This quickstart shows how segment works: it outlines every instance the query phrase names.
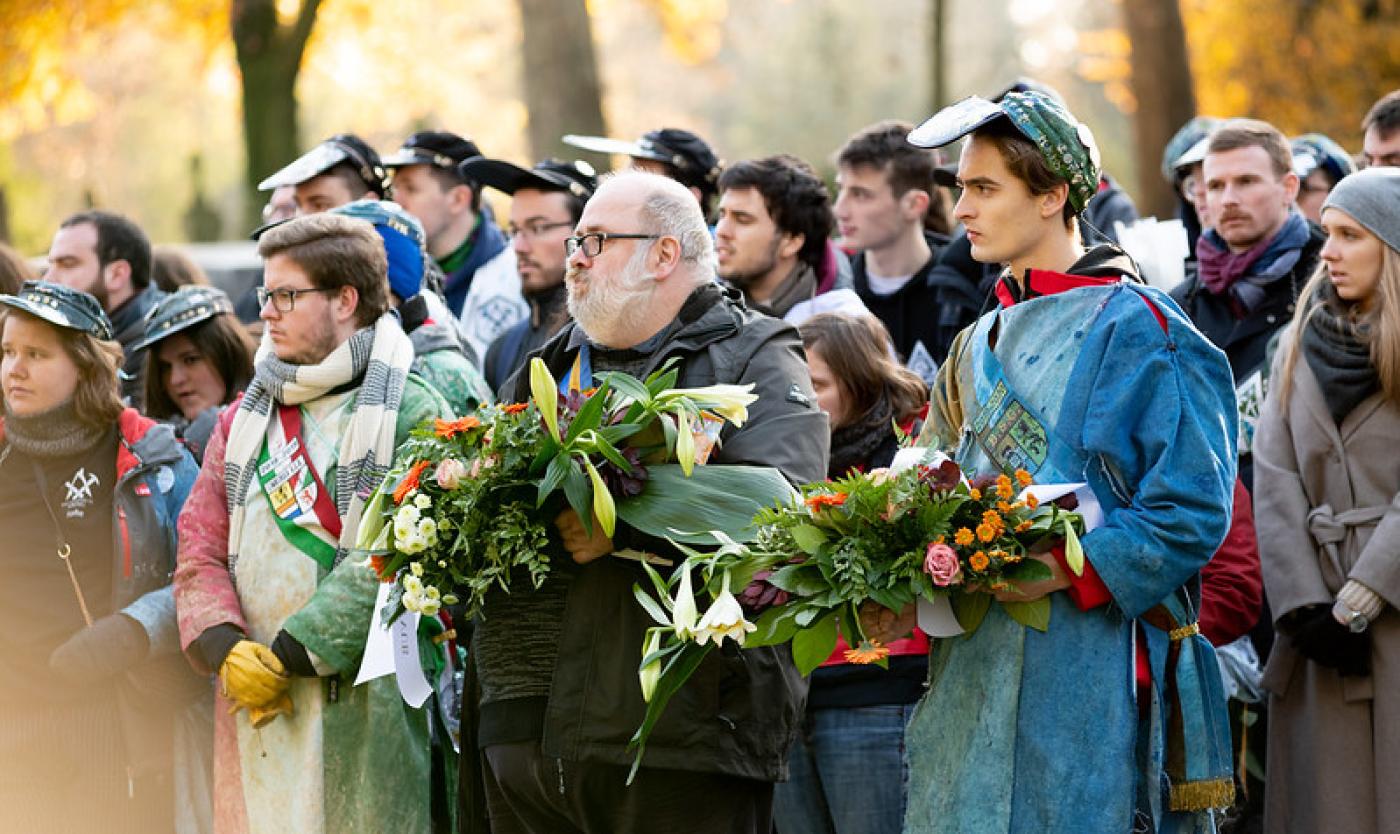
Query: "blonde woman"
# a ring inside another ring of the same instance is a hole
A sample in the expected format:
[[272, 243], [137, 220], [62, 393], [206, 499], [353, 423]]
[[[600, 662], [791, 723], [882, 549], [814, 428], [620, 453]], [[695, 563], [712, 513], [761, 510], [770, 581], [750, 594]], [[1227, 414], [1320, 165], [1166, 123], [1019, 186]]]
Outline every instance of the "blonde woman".
[[1400, 793], [1383, 789], [1400, 766], [1400, 581], [1400, 283], [1400, 169], [1370, 169], [1341, 180], [1320, 214], [1328, 238], [1321, 252], [1322, 265], [1304, 289], [1277, 356], [1274, 385], [1265, 404], [1256, 438], [1256, 521], [1265, 582], [1280, 636], [1266, 667], [1264, 683], [1271, 693], [1267, 771], [1266, 830], [1296, 834], [1327, 831], [1400, 832]]

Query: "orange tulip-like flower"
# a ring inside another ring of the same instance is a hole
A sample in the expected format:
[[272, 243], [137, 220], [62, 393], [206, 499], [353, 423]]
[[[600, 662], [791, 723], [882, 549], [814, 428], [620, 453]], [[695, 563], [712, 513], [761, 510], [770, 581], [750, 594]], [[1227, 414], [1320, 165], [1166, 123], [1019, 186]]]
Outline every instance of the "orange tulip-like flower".
[[1018, 469], [1014, 471], [1014, 476], [1018, 484], [1023, 487], [1027, 487], [1033, 483], [1033, 479], [1029, 472], [1023, 469]]
[[441, 419], [434, 419], [434, 433], [440, 438], [449, 439], [481, 425], [480, 421], [474, 414], [459, 419], [450, 421]]
[[969, 559], [969, 564], [972, 569], [976, 571], [984, 571], [989, 566], [990, 561], [988, 557], [984, 552], [979, 550], [974, 553]]
[[418, 488], [422, 473], [431, 465], [429, 460], [418, 460], [410, 469], [403, 479], [395, 489], [392, 497], [395, 505], [399, 505], [409, 493]]
[[975, 539], [973, 531], [965, 527], [956, 530], [954, 539], [956, 545], [963, 546], [967, 546], [972, 544]]
[[828, 494], [819, 494], [810, 496], [804, 500], [810, 510], [815, 510], [830, 507], [841, 506], [846, 500], [846, 493], [830, 493]]
[[855, 648], [847, 650], [844, 654], [844, 659], [849, 663], [859, 665], [866, 665], [876, 663], [888, 657], [891, 650], [877, 641], [863, 641]]
[[510, 415], [514, 415], [524, 411], [528, 408], [528, 403], [515, 403], [502, 406], [501, 411], [505, 414]]

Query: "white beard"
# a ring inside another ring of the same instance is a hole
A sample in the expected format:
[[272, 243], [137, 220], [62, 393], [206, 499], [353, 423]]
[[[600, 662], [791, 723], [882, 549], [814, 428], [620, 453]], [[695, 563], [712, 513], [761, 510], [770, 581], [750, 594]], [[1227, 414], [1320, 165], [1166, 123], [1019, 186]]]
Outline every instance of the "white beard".
[[[593, 342], [610, 347], [619, 348], [631, 347], [635, 336], [649, 313], [652, 298], [658, 287], [653, 277], [645, 272], [645, 261], [649, 248], [639, 247], [618, 276], [608, 279], [570, 266], [566, 280], [568, 287], [568, 308], [571, 315]], [[585, 290], [580, 293], [580, 279]]]

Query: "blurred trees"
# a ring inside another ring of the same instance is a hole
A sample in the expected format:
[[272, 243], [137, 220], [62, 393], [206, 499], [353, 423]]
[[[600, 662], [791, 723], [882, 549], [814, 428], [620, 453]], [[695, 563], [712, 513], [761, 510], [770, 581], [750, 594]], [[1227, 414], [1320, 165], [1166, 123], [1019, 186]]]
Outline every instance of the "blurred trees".
[[1400, 0], [1181, 0], [1201, 112], [1219, 116], [1249, 116], [1268, 120], [1291, 136], [1307, 132], [1324, 132], [1352, 151], [1359, 150], [1361, 135], [1359, 123], [1369, 106], [1384, 93], [1400, 87]]
[[244, 172], [244, 221], [250, 228], [258, 224], [262, 201], [257, 190], [258, 182], [298, 156], [298, 106], [295, 90], [307, 42], [311, 35], [321, 0], [299, 0], [295, 15], [283, 21], [279, 16], [277, 0], [230, 0], [229, 25], [242, 80], [242, 122], [246, 160]]
[[[527, 130], [532, 159], [537, 160], [547, 157], [572, 158], [581, 155], [578, 150], [564, 145], [559, 139], [566, 134], [607, 135], [602, 106], [602, 95], [590, 21], [585, 0], [517, 0], [522, 30], [522, 80], [527, 114]], [[606, 161], [591, 155], [595, 164], [602, 165]]]
[[1180, 9], [1176, 0], [1122, 0], [1123, 23], [1131, 45], [1131, 87], [1136, 107], [1134, 123], [1134, 155], [1139, 176], [1136, 203], [1141, 214], [1170, 217], [1177, 201], [1170, 185], [1156, 175], [1163, 149], [1179, 127], [1197, 113]]

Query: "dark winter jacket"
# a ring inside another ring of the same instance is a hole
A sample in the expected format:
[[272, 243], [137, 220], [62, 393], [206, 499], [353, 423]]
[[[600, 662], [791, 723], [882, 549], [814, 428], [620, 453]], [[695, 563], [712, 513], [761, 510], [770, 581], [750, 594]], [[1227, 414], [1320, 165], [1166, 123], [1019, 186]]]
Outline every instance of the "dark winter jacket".
[[487, 384], [496, 393], [514, 373], [524, 365], [526, 356], [540, 348], [569, 321], [567, 306], [567, 289], [563, 283], [543, 292], [530, 295], [526, 299], [530, 306], [530, 315], [510, 328], [493, 342], [487, 352], [484, 368]]
[[1089, 228], [1081, 227], [1082, 237], [1087, 245], [1105, 242], [1118, 243], [1115, 223], [1120, 222], [1126, 226], [1130, 225], [1140, 217], [1130, 196], [1110, 177], [1103, 175], [1097, 192], [1086, 206], [1082, 219]]
[[939, 256], [949, 244], [949, 238], [926, 231], [925, 236], [932, 254], [930, 258], [901, 289], [889, 296], [873, 293], [868, 279], [865, 253], [858, 253], [852, 259], [854, 289], [871, 313], [881, 320], [890, 332], [896, 350], [903, 363], [930, 383], [957, 333], [977, 319], [984, 296], [979, 294], [977, 281], [955, 270], [937, 269]]
[[[686, 302], [662, 345], [644, 357], [644, 374], [657, 369], [672, 357], [679, 358], [679, 388], [723, 383], [754, 384], [757, 397], [742, 428], [727, 426], [711, 465], [744, 464], [776, 467], [795, 485], [825, 477], [829, 437], [826, 417], [817, 407], [797, 332], [790, 325], [744, 308], [737, 295], [708, 284], [696, 290]], [[646, 712], [636, 675], [648, 619], [633, 597], [632, 585], [646, 579], [637, 563], [604, 557], [579, 568], [569, 581], [557, 658], [543, 724], [543, 750], [546, 757], [630, 766], [633, 754], [626, 748]], [[724, 774], [767, 781], [786, 779], [787, 752], [797, 730], [807, 689], [786, 648], [712, 652], [676, 696], [649, 739], [645, 767]], [[532, 356], [541, 356], [557, 379], [567, 374], [584, 336], [572, 322]], [[506, 400], [523, 401], [530, 395], [528, 374], [517, 373], [501, 391]], [[474, 756], [463, 756], [463, 796], [466, 812], [471, 813]]]
[[130, 346], [145, 336], [145, 321], [147, 314], [165, 295], [153, 282], [109, 315], [113, 326], [114, 337], [123, 348], [124, 356], [121, 385], [121, 395], [126, 403], [139, 409], [143, 406], [144, 387], [145, 356], [143, 351], [131, 351]]

